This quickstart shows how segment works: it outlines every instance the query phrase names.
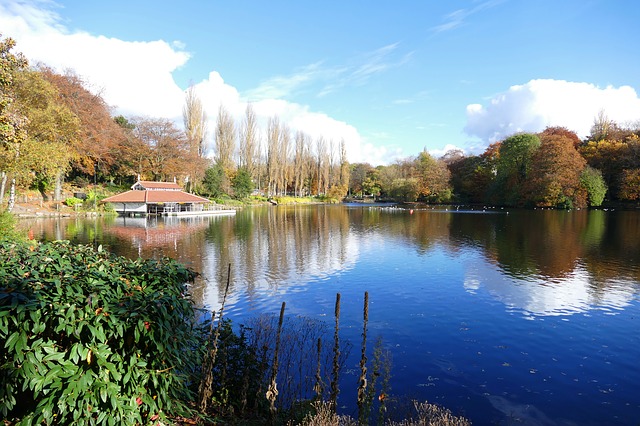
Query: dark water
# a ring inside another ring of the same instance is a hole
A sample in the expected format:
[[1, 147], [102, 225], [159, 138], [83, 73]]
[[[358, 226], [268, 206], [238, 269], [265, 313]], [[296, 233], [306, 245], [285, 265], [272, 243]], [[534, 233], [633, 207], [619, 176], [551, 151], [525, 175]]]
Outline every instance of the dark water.
[[246, 209], [231, 217], [154, 219], [41, 220], [28, 222], [36, 235], [46, 240], [63, 238], [78, 242], [102, 244], [120, 255], [149, 257], [168, 256], [179, 259], [203, 275], [194, 293], [199, 302], [215, 310], [219, 305], [226, 280], [228, 263], [232, 265], [231, 291], [225, 308], [228, 316], [239, 322], [258, 313], [277, 313], [283, 300], [287, 302], [287, 315], [302, 315], [332, 322], [336, 293], [341, 293], [342, 338], [351, 340], [356, 348], [348, 361], [340, 396], [347, 400], [354, 396], [348, 387], [356, 389], [364, 291], [369, 291], [369, 341], [380, 335], [393, 357], [392, 394], [439, 403], [479, 424], [582, 425], [640, 425], [640, 213], [620, 211], [467, 211], [453, 209], [417, 210], [354, 206], [278, 207]]

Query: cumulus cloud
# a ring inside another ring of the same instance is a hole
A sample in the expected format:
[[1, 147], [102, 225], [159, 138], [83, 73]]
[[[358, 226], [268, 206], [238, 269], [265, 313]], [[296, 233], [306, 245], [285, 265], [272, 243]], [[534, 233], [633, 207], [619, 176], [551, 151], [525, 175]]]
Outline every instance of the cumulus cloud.
[[61, 19], [55, 12], [29, 3], [15, 2], [1, 2], [0, 7], [0, 26], [5, 36], [11, 36], [18, 43], [17, 50], [23, 52], [32, 63], [43, 63], [61, 72], [70, 68], [89, 81], [96, 91], [100, 91], [107, 102], [117, 107], [122, 113], [133, 114], [144, 112], [146, 115], [171, 117], [179, 115], [183, 98], [183, 90], [173, 81], [172, 72], [186, 63], [189, 58], [189, 53], [174, 48], [167, 42], [160, 40], [145, 42], [129, 42], [102, 36], [96, 36], [80, 31], [71, 32], [60, 24]]
[[[340, 141], [344, 140], [348, 159], [352, 162], [369, 162], [373, 164], [385, 164], [391, 159], [388, 148], [375, 146], [364, 139], [355, 127], [343, 121], [337, 120], [324, 113], [312, 111], [308, 106], [273, 97], [265, 97], [251, 102], [255, 114], [261, 130], [266, 131], [268, 120], [272, 117], [277, 117], [282, 124], [286, 124], [292, 133], [292, 137], [295, 132], [302, 131], [313, 140], [323, 137], [328, 141], [332, 140], [337, 151]], [[211, 72], [207, 78], [195, 85], [196, 92], [201, 99], [205, 110], [209, 112], [210, 118], [210, 129], [214, 128], [218, 109], [222, 105], [234, 118], [239, 125], [243, 120], [248, 102], [245, 97], [240, 94], [237, 89], [225, 83], [219, 73]], [[398, 154], [394, 153], [393, 158]]]
[[468, 105], [466, 110], [467, 116], [466, 133], [480, 138], [487, 143], [495, 142], [517, 132], [538, 132], [549, 126], [562, 126], [577, 133], [579, 137], [584, 138], [588, 135], [594, 120], [599, 111], [604, 111], [609, 118], [621, 124], [638, 120], [640, 116], [640, 99], [634, 89], [629, 86], [599, 88], [593, 84], [549, 79], [532, 80], [525, 84], [512, 86], [507, 91], [494, 96], [486, 105], [476, 104]]
[[[83, 31], [72, 31], [62, 24], [63, 20], [53, 9], [53, 2], [24, 1], [16, 2], [0, 0], [0, 28], [4, 37], [10, 36], [18, 42], [16, 50], [24, 53], [32, 63], [43, 63], [61, 72], [70, 68], [88, 81], [95, 92], [100, 92], [108, 104], [114, 106], [118, 114], [169, 118], [180, 124], [185, 90], [175, 82], [172, 73], [181, 67], [188, 65], [190, 55], [181, 41], [128, 41], [96, 35]], [[294, 131], [301, 130], [314, 139], [321, 136], [334, 142], [336, 147], [344, 138], [350, 162], [366, 161], [375, 164], [386, 164], [392, 156], [386, 148], [374, 146], [363, 138], [355, 127], [321, 113], [312, 111], [306, 106], [278, 98], [305, 84], [308, 79], [325, 78], [329, 70], [320, 68], [320, 64], [313, 64], [301, 70], [297, 79], [273, 79], [247, 94], [260, 93], [253, 105], [260, 122], [265, 123], [269, 117], [276, 115]], [[214, 129], [218, 109], [221, 104], [241, 123], [248, 100], [236, 88], [226, 83], [218, 72], [211, 71], [207, 78], [195, 84], [196, 90], [209, 116], [209, 128]], [[395, 47], [389, 45], [373, 56], [377, 63]], [[375, 69], [358, 69], [361, 75], [379, 71], [379, 66]]]

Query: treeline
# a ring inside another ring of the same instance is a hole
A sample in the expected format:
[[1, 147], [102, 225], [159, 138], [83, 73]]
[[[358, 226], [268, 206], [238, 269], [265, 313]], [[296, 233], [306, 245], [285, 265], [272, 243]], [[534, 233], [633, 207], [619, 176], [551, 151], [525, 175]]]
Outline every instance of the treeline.
[[111, 183], [128, 187], [138, 177], [149, 180], [176, 180], [191, 192], [212, 197], [232, 196], [243, 199], [255, 190], [262, 195], [322, 196], [339, 200], [348, 195], [410, 201], [478, 203], [512, 206], [577, 207], [601, 205], [606, 195], [610, 201], [633, 201], [640, 197], [639, 125], [621, 126], [601, 114], [596, 118], [590, 135], [584, 141], [567, 129], [554, 127], [537, 134], [516, 134], [489, 146], [483, 154], [467, 156], [457, 149], [437, 159], [425, 151], [387, 166], [374, 167], [366, 163], [348, 164], [344, 140], [336, 141], [322, 137], [313, 138], [302, 131], [294, 132], [275, 115], [261, 126], [251, 104], [247, 105], [243, 118], [237, 123], [223, 104], [218, 110], [214, 129], [207, 129], [207, 114], [193, 87], [187, 89], [183, 109], [183, 128], [166, 118], [112, 116], [112, 111], [99, 93], [95, 93], [83, 78], [70, 71], [60, 74], [45, 65], [30, 66], [21, 54], [11, 52], [15, 44], [11, 38], [0, 39], [0, 201], [9, 188], [9, 211], [13, 205], [16, 187], [39, 189], [45, 201], [53, 188], [54, 200], [60, 200], [63, 180], [78, 185]]
[[583, 141], [574, 132], [562, 127], [549, 127], [539, 133], [518, 133], [492, 144], [480, 155], [465, 156], [461, 150], [450, 151], [437, 160], [424, 151], [416, 157], [399, 161], [389, 166], [372, 167], [368, 164], [353, 164], [350, 191], [359, 196], [372, 196], [409, 201], [421, 200], [430, 202], [483, 203], [506, 206], [531, 207], [576, 208], [601, 205], [606, 198], [613, 202], [637, 201], [640, 196], [640, 128], [639, 123], [623, 126], [611, 120], [602, 111], [595, 119], [589, 136]]
[[326, 195], [341, 199], [347, 192], [349, 171], [344, 141], [337, 142], [321, 137], [314, 139], [302, 132], [293, 133], [276, 115], [268, 120], [266, 131], [260, 128], [257, 117], [249, 103], [242, 123], [236, 123], [224, 106], [220, 106], [211, 138], [207, 126], [207, 115], [193, 87], [187, 89], [183, 111], [183, 130], [171, 120], [161, 118], [112, 116], [112, 111], [99, 93], [94, 93], [86, 80], [70, 71], [60, 74], [45, 65], [30, 67], [21, 53], [12, 53], [15, 43], [11, 38], [0, 40], [2, 142], [0, 156], [0, 200], [4, 199], [7, 182], [11, 188], [10, 208], [13, 202], [15, 186], [39, 189], [46, 201], [48, 191], [55, 187], [54, 198], [59, 199], [63, 180], [74, 182], [80, 186], [90, 183], [111, 183], [129, 185], [138, 177], [149, 180], [177, 180], [189, 191], [215, 197], [227, 194], [242, 198], [257, 188], [264, 195]]

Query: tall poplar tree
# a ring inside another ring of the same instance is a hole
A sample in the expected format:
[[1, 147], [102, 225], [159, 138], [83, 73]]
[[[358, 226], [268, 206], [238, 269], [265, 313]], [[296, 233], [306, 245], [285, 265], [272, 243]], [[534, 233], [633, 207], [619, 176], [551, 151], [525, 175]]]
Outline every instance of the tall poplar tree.
[[[185, 103], [183, 107], [183, 122], [186, 136], [191, 156], [195, 158], [205, 158], [207, 147], [206, 139], [207, 135], [207, 115], [201, 101], [196, 92], [195, 86], [191, 85], [187, 90], [185, 96]], [[188, 190], [193, 193], [198, 183], [204, 176], [204, 165], [200, 162], [196, 162], [190, 166], [188, 188]]]
[[280, 173], [279, 168], [280, 134], [281, 130], [279, 118], [274, 116], [269, 119], [267, 133], [267, 152], [266, 165], [267, 191], [269, 195], [276, 195], [278, 178]]
[[259, 132], [256, 114], [250, 102], [246, 107], [244, 120], [243, 120], [240, 132], [239, 151], [239, 158], [238, 165], [248, 171], [252, 178], [255, 179], [259, 160]]
[[200, 99], [197, 94], [193, 85], [187, 89], [185, 96], [185, 103], [182, 110], [183, 116], [183, 122], [188, 143], [192, 153], [200, 157], [204, 157], [207, 149], [206, 139], [207, 133], [207, 115]]
[[235, 168], [233, 157], [235, 149], [236, 137], [235, 124], [233, 118], [224, 106], [220, 105], [217, 118], [215, 138], [215, 146], [214, 159], [216, 164], [224, 170], [225, 178], [222, 187], [224, 192], [230, 193], [231, 189], [230, 181]]

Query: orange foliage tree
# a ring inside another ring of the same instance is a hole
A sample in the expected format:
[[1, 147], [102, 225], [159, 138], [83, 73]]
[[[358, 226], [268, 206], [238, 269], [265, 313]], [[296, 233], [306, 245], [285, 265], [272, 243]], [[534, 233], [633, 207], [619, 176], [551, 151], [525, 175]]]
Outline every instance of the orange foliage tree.
[[621, 141], [604, 139], [599, 141], [590, 141], [580, 147], [579, 151], [590, 166], [601, 171], [610, 193], [612, 197], [619, 198], [620, 186], [622, 179], [622, 173], [628, 166], [628, 161], [630, 157], [629, 144]]
[[168, 181], [175, 179], [185, 180], [195, 165], [206, 169], [206, 159], [200, 157], [190, 149], [189, 143], [184, 132], [176, 127], [171, 120], [160, 118], [139, 118], [132, 121], [135, 126], [133, 133], [139, 142], [130, 144], [134, 151], [142, 154], [140, 168], [142, 170], [141, 177]]
[[121, 147], [125, 140], [125, 135], [122, 128], [112, 119], [110, 107], [106, 103], [100, 93], [90, 91], [89, 83], [72, 71], [68, 71], [63, 74], [58, 74], [48, 67], [40, 66], [38, 70], [44, 78], [54, 85], [59, 91], [60, 99], [78, 118], [80, 122], [79, 136], [72, 147], [72, 173], [79, 175], [92, 176], [95, 181], [99, 174], [101, 180], [113, 174], [120, 152]]
[[628, 169], [623, 171], [622, 174], [620, 189], [619, 194], [620, 199], [625, 200], [636, 200], [640, 199], [640, 169], [636, 168], [637, 169]]
[[533, 155], [525, 191], [528, 201], [536, 206], [547, 207], [585, 207], [587, 202], [587, 193], [580, 183], [580, 176], [586, 164], [586, 160], [576, 151], [573, 139], [565, 135], [550, 133], [541, 135], [541, 146]]

